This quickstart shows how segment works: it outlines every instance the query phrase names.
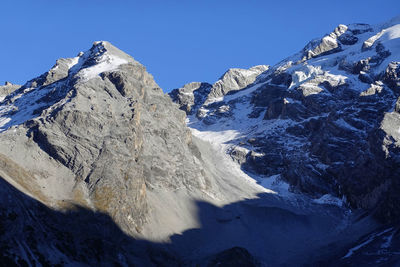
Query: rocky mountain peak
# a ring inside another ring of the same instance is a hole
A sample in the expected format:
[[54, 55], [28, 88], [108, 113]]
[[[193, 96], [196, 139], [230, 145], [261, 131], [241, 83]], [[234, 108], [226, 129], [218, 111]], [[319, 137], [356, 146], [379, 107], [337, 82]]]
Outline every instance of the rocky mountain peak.
[[[10, 94], [0, 103], [0, 124], [3, 142], [0, 148], [0, 153], [21, 169], [28, 169], [33, 173], [40, 172], [44, 165], [33, 163], [38, 161], [48, 165], [45, 176], [25, 177], [26, 181], [17, 180], [10, 172], [6, 178], [11, 184], [15, 184], [27, 194], [56, 209], [62, 209], [77, 205], [108, 214], [126, 231], [132, 234], [138, 234], [146, 220], [148, 212], [147, 203], [147, 190], [184, 188], [194, 190], [206, 190], [209, 186], [206, 175], [195, 152], [196, 148], [192, 143], [190, 131], [186, 128], [184, 113], [175, 108], [169, 97], [165, 95], [145, 68], [131, 57], [107, 42], [94, 42], [92, 48], [75, 58], [60, 59], [50, 71], [28, 82], [24, 86]], [[11, 151], [17, 138], [19, 149]], [[28, 187], [21, 184], [30, 182]], [[25, 153], [23, 161], [20, 153]]]
[[340, 25], [331, 32], [311, 42], [302, 50], [274, 66], [261, 65], [246, 69], [229, 69], [214, 83], [192, 82], [165, 95], [143, 65], [106, 41], [95, 42], [90, 49], [73, 58], [59, 59], [49, 71], [20, 87], [8, 84], [0, 88], [0, 263], [49, 266], [56, 265], [84, 266], [109, 265], [167, 266], [266, 265], [278, 266], [319, 265], [357, 265], [398, 262], [400, 167], [400, 27], [396, 19], [381, 25], [356, 24]]
[[179, 104], [181, 109], [185, 111], [188, 114], [195, 114], [199, 112], [199, 107], [204, 104], [211, 103], [220, 98], [226, 95], [245, 88], [250, 84], [254, 82], [258, 76], [268, 71], [269, 67], [268, 65], [258, 65], [248, 69], [232, 68], [228, 70], [213, 84], [196, 82], [187, 84], [180, 88], [172, 90], [169, 94], [173, 100]]
[[[292, 191], [304, 192], [318, 198], [328, 194], [347, 199], [347, 204], [353, 207], [374, 210], [380, 219], [386, 221], [397, 220], [395, 215], [400, 209], [388, 215], [382, 216], [388, 210], [387, 193], [392, 191], [389, 185], [397, 184], [396, 178], [400, 170], [398, 149], [399, 137], [396, 132], [400, 119], [398, 112], [399, 99], [400, 23], [394, 19], [387, 23], [376, 25], [358, 24], [340, 25], [327, 35], [312, 41], [301, 51], [256, 76], [251, 83], [234, 70], [227, 72], [211, 89], [206, 101], [192, 104], [199, 110], [195, 113], [189, 113], [189, 125], [201, 134], [212, 136], [221, 143], [227, 153], [246, 170], [260, 177], [260, 183], [273, 177], [277, 177], [289, 183]], [[241, 87], [241, 82], [247, 86]]]

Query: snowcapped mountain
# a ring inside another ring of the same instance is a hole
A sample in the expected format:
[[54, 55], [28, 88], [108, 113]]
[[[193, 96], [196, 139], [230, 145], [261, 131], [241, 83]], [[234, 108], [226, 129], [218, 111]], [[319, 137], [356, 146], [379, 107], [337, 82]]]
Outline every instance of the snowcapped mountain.
[[[386, 23], [375, 25], [360, 24], [340, 25], [327, 35], [311, 41], [299, 52], [274, 66], [266, 67], [255, 78], [242, 73], [245, 78], [240, 82], [237, 76], [222, 78], [214, 86], [203, 83], [192, 83], [171, 92], [171, 97], [188, 115], [187, 123], [194, 135], [213, 144], [215, 148], [230, 156], [247, 173], [262, 185], [283, 195], [295, 193], [312, 197], [316, 203], [329, 203], [348, 207], [354, 210], [366, 210], [382, 223], [398, 223], [400, 211], [399, 201], [400, 149], [400, 16]], [[357, 259], [365, 263], [379, 254], [368, 251], [372, 256], [363, 258], [358, 254]], [[212, 88], [222, 85], [228, 88], [216, 95], [212, 93]], [[233, 86], [233, 90], [228, 90], [232, 83], [245, 85], [241, 88]], [[349, 260], [351, 252], [343, 260]]]
[[374, 26], [364, 24], [340, 25], [330, 34], [310, 42], [302, 51], [274, 66], [259, 65], [249, 69], [230, 69], [215, 83], [190, 83], [165, 95], [143, 65], [106, 41], [95, 42], [91, 48], [74, 58], [59, 59], [49, 71], [21, 86], [9, 84], [0, 87], [0, 253], [0, 266], [90, 266], [94, 265], [143, 266], [268, 266], [387, 264], [398, 263], [398, 197], [400, 118], [399, 17], [387, 23]]

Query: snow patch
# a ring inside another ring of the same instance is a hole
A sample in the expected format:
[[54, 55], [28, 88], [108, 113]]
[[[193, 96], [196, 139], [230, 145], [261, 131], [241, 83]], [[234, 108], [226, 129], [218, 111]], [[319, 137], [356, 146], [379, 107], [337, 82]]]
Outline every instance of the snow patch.
[[128, 62], [128, 61], [119, 57], [106, 53], [101, 56], [97, 58], [96, 59], [96, 64], [90, 67], [86, 68], [80, 70], [77, 74], [83, 81], [86, 81], [92, 79], [96, 77], [100, 74], [107, 71], [111, 71], [117, 69], [120, 65], [129, 63]]
[[265, 178], [261, 178], [259, 179], [259, 183], [264, 187], [269, 189], [273, 191], [278, 195], [288, 197], [294, 195], [289, 190], [290, 187], [289, 184], [283, 181], [280, 174], [276, 174], [278, 175], [273, 175]]
[[394, 229], [392, 228], [388, 228], [390, 229], [387, 229], [382, 232], [376, 234], [372, 234], [367, 240], [356, 246], [350, 249], [347, 254], [343, 257], [342, 258], [342, 259], [347, 258], [353, 255], [356, 251], [372, 242], [377, 237], [381, 236], [386, 233]]
[[343, 200], [333, 196], [329, 194], [326, 194], [324, 195], [318, 199], [314, 199], [313, 202], [318, 204], [329, 205], [335, 205], [341, 207], [343, 206]]

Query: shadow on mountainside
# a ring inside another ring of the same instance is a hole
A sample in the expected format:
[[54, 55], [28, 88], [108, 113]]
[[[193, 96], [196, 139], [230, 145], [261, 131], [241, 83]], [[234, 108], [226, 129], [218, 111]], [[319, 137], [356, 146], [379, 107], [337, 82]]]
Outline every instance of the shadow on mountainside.
[[[271, 82], [252, 90], [253, 84], [242, 90], [233, 92], [221, 101], [212, 103], [205, 108], [213, 111], [202, 120], [189, 125], [198, 131], [220, 132], [219, 139], [224, 134], [229, 137], [222, 138], [229, 147], [229, 152], [233, 159], [240, 163], [243, 170], [253, 177], [255, 173], [258, 178], [279, 175], [296, 190], [317, 198], [327, 194], [344, 196], [353, 208], [361, 208], [373, 211], [379, 220], [386, 223], [399, 221], [400, 207], [392, 204], [399, 201], [398, 191], [400, 187], [399, 177], [400, 173], [400, 151], [396, 143], [398, 133], [395, 129], [400, 122], [400, 114], [393, 112], [399, 92], [384, 85], [382, 91], [367, 92], [368, 84], [357, 80], [334, 86], [327, 80], [317, 80], [313, 86], [323, 91], [303, 94], [308, 87], [288, 89], [293, 80], [288, 73], [270, 73]], [[223, 106], [225, 111], [227, 104], [230, 108], [228, 112], [218, 113]], [[242, 100], [233, 96], [244, 96], [248, 94], [247, 99]], [[334, 75], [341, 75], [341, 71], [329, 71]], [[364, 85], [366, 91], [361, 92]]]
[[[196, 202], [200, 228], [189, 229], [180, 234], [171, 235], [169, 243], [158, 243], [135, 239], [121, 231], [109, 215], [75, 206], [64, 212], [53, 210], [19, 191], [0, 178], [0, 198], [1, 202], [0, 213], [2, 220], [0, 224], [0, 266], [62, 266], [66, 265], [83, 266], [216, 266], [256, 266], [261, 263], [270, 266], [284, 265], [289, 266], [298, 266], [308, 263], [317, 263], [324, 259], [345, 254], [343, 247], [347, 247], [358, 238], [359, 233], [341, 232], [345, 216], [340, 208], [333, 206], [310, 205], [306, 207], [300, 203], [295, 204], [286, 202], [271, 194], [260, 194], [257, 198], [244, 200], [219, 207], [203, 201]], [[399, 255], [392, 255], [392, 259], [398, 259]]]
[[152, 264], [156, 265], [175, 266], [180, 265], [179, 259], [173, 256], [173, 253], [157, 244], [144, 241], [136, 240], [122, 232], [109, 215], [98, 212], [94, 212], [85, 208], [77, 206], [71, 206], [69, 210], [64, 212], [54, 210], [19, 191], [2, 179], [0, 179], [1, 204], [0, 211], [2, 220], [0, 224], [0, 266], [62, 266], [71, 264], [81, 266], [117, 266], [130, 265], [146, 266]]

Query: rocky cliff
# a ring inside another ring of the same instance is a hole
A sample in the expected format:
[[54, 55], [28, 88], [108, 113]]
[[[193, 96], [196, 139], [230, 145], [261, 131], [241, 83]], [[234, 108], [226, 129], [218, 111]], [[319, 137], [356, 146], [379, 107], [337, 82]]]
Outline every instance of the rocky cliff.
[[399, 159], [400, 95], [399, 18], [376, 26], [363, 24], [341, 25], [323, 37], [312, 41], [296, 54], [271, 67], [262, 65], [247, 69], [230, 69], [215, 83], [190, 83], [165, 95], [141, 63], [107, 42], [95, 42], [90, 49], [74, 58], [59, 59], [49, 71], [21, 86], [9, 84], [0, 87], [0, 215], [0, 263], [5, 266], [90, 266], [94, 265], [141, 266], [176, 266], [265, 265], [269, 266], [391, 264], [399, 263], [398, 221]]
[[[107, 42], [96, 42], [91, 49], [74, 58], [60, 59], [51, 70], [14, 91], [10, 90], [1, 103], [1, 116], [0, 175], [7, 182], [31, 198], [54, 210], [67, 212], [78, 208], [109, 216], [123, 232], [130, 236], [140, 235], [150, 211], [147, 191], [172, 191], [180, 189], [187, 191], [206, 191], [211, 187], [196, 147], [192, 142], [190, 130], [185, 126], [185, 114], [173, 106], [169, 97], [165, 95], [140, 63]], [[8, 208], [4, 210], [4, 217], [14, 215], [13, 220], [23, 224], [19, 218], [26, 211], [19, 209]], [[34, 241], [21, 237], [27, 232], [23, 231], [13, 238], [20, 243], [29, 242], [29, 248]], [[29, 212], [26, 216], [35, 221], [35, 212], [44, 213], [41, 209], [29, 207]], [[2, 205], [6, 207], [8, 191], [5, 186]], [[49, 257], [45, 248], [37, 247], [37, 252]], [[40, 222], [52, 227], [57, 227], [57, 222]], [[7, 232], [12, 222], [2, 221]], [[23, 226], [37, 228], [36, 223]], [[8, 255], [12, 259], [15, 252], [11, 251]], [[71, 235], [78, 234], [71, 229]], [[2, 236], [4, 242], [8, 236]]]
[[386, 23], [375, 25], [362, 24], [340, 25], [330, 33], [307, 44], [302, 50], [258, 75], [254, 81], [246, 84], [247, 79], [243, 79], [244, 87], [228, 94], [213, 95], [209, 89], [200, 101], [191, 105], [196, 107], [197, 113], [188, 112], [181, 100], [187, 93], [187, 85], [170, 93], [171, 97], [189, 116], [188, 124], [193, 130], [196, 136], [209, 141], [241, 165], [242, 169], [269, 188], [279, 188], [279, 184], [287, 184], [288, 192], [305, 194], [319, 201], [328, 201], [349, 207], [354, 210], [364, 210], [383, 223], [399, 223], [400, 208], [398, 204], [400, 185], [400, 137], [399, 133], [400, 121], [399, 105], [400, 99], [400, 18], [395, 18]]

